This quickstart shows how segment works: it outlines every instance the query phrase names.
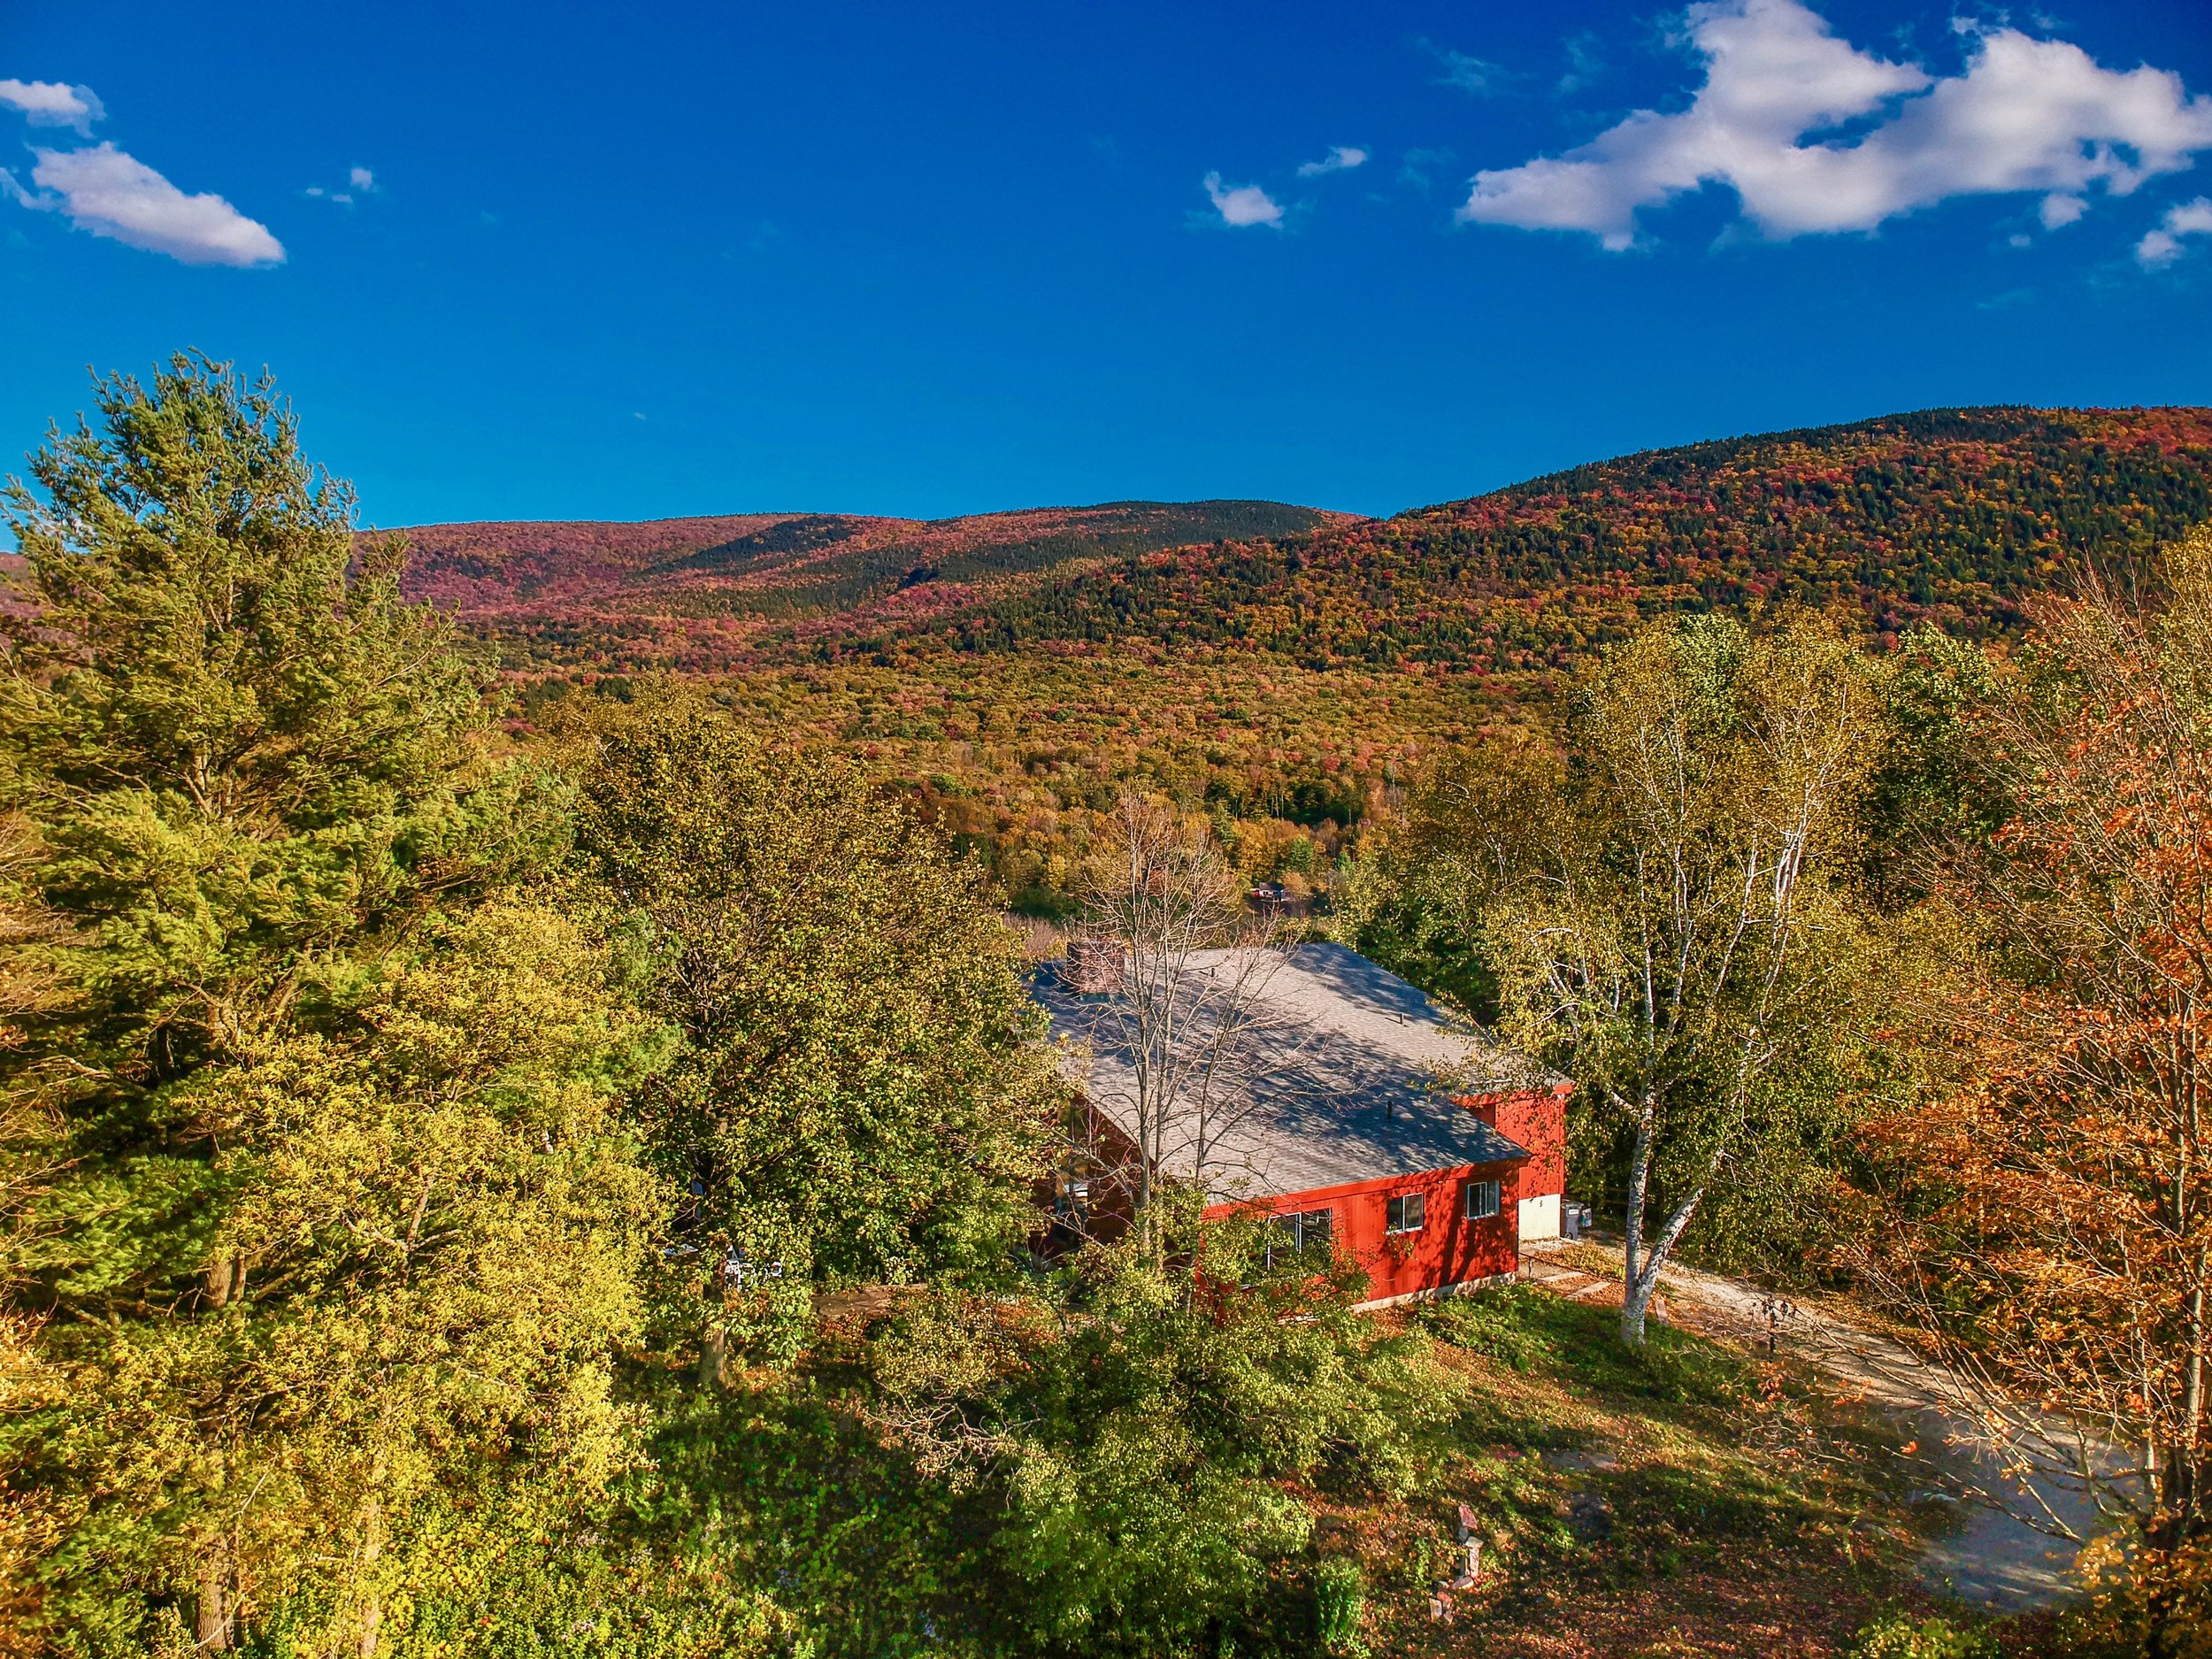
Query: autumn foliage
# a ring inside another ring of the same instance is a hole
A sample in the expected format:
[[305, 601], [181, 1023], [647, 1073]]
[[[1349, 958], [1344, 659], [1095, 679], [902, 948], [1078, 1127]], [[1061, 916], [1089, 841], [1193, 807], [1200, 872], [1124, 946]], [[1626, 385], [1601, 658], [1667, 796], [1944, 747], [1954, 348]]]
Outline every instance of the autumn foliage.
[[711, 679], [739, 718], [764, 733], [845, 746], [965, 847], [981, 849], [1009, 894], [1031, 910], [1071, 910], [1070, 880], [1125, 789], [1203, 801], [1245, 875], [1327, 889], [1363, 819], [1453, 746], [1537, 718], [1603, 650], [1667, 615], [1815, 607], [1870, 639], [1932, 622], [1966, 638], [2016, 638], [2029, 604], [2085, 557], [2127, 569], [2212, 511], [2212, 414], [2201, 410], [2074, 411], [1985, 409], [1932, 411], [1632, 455], [1377, 521], [1268, 503], [1117, 503], [921, 520], [780, 513], [647, 524], [457, 524], [412, 529], [406, 587], [488, 642], [521, 689], [526, 717], [575, 686], [657, 671]]
[[1895, 633], [1924, 620], [1978, 637], [2018, 632], [2027, 603], [2084, 555], [2126, 563], [2212, 513], [2212, 411], [2177, 408], [2117, 411], [1947, 410], [1687, 446], [1597, 462], [1470, 498], [1373, 519], [1265, 502], [1135, 503], [994, 513], [935, 521], [788, 513], [618, 524], [457, 524], [412, 529], [409, 591], [497, 641], [517, 671], [726, 672], [807, 664], [1036, 652], [1081, 658], [1194, 647], [1315, 668], [1467, 672], [1513, 681], [1551, 677], [1662, 614], [1793, 603], [1855, 611], [1870, 631]]
[[848, 630], [872, 643], [991, 652], [1061, 642], [1089, 648], [1169, 646], [1267, 652], [1311, 669], [1363, 666], [1544, 681], [1665, 615], [1798, 604], [1855, 616], [1870, 633], [1893, 634], [1924, 621], [1976, 638], [2017, 634], [2029, 600], [2055, 588], [2084, 555], [2125, 565], [2211, 513], [2212, 413], [2200, 410], [2087, 411], [1940, 410], [1810, 430], [1709, 442], [1593, 464], [1465, 500], [1304, 535], [1122, 557], [995, 588], [910, 641], [892, 630]]
[[2168, 552], [2154, 591], [2139, 597], [2086, 582], [2078, 597], [2036, 606], [2037, 641], [1978, 722], [1986, 766], [2012, 798], [2013, 814], [1988, 845], [1955, 847], [1943, 856], [1933, 911], [1959, 955], [1924, 1010], [1936, 1087], [1924, 1104], [1874, 1125], [1875, 1144], [1911, 1177], [1920, 1218], [1903, 1243], [1918, 1256], [1898, 1266], [1956, 1348], [1997, 1385], [2002, 1432], [2019, 1443], [2067, 1423], [2111, 1504], [2136, 1511], [2154, 1585], [2208, 1530], [2206, 1394], [2212, 1269], [2212, 535], [2201, 531]]

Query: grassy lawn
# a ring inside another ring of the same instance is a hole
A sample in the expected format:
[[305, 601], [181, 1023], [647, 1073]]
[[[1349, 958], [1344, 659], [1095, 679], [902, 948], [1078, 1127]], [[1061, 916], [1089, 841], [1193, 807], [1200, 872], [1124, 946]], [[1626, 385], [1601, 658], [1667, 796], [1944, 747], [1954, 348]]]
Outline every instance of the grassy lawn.
[[[1377, 1654], [1602, 1656], [1837, 1654], [1878, 1610], [1927, 1602], [1912, 1573], [1918, 1540], [1901, 1484], [1886, 1478], [1890, 1441], [1880, 1426], [1830, 1404], [1806, 1380], [1694, 1335], [1659, 1326], [1640, 1355], [1619, 1344], [1617, 1314], [1516, 1287], [1443, 1303], [1414, 1315], [1435, 1334], [1458, 1411], [1433, 1432], [1416, 1490], [1399, 1502], [1356, 1507], [1315, 1501], [1325, 1517], [1325, 1548], [1358, 1555], [1369, 1581], [1367, 1641]], [[1480, 1586], [1456, 1597], [1452, 1624], [1430, 1621], [1428, 1584], [1449, 1572], [1458, 1502], [1474, 1509], [1486, 1542]]]

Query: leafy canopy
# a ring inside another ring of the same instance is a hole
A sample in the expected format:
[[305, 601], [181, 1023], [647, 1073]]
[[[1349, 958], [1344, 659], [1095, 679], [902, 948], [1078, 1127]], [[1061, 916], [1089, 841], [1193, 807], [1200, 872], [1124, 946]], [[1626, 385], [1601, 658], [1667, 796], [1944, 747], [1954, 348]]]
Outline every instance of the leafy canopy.
[[399, 597], [403, 548], [396, 539], [355, 555], [350, 491], [311, 466], [298, 449], [295, 419], [265, 381], [245, 386], [227, 368], [181, 355], [148, 387], [119, 376], [96, 388], [102, 426], [55, 434], [30, 464], [40, 493], [11, 480], [8, 518], [27, 561], [32, 616], [7, 622], [8, 672], [0, 680], [1, 774], [50, 846], [42, 896], [85, 927], [70, 958], [81, 991], [75, 1020], [111, 1064], [139, 1057], [173, 1075], [203, 1049], [231, 1042], [335, 951], [399, 926], [433, 899], [521, 858], [514, 808], [528, 780], [488, 764], [480, 687], [442, 622]]
[[646, 937], [657, 964], [647, 1005], [684, 1031], [683, 1052], [639, 1097], [641, 1118], [665, 1168], [701, 1187], [691, 1238], [716, 1262], [733, 1249], [759, 1267], [780, 1263], [785, 1296], [811, 1282], [902, 1281], [996, 1268], [1030, 1228], [1029, 1189], [1055, 1107], [1014, 935], [994, 910], [981, 872], [949, 859], [943, 840], [902, 808], [878, 796], [859, 770], [831, 756], [771, 751], [710, 705], [672, 695], [597, 716], [579, 818], [578, 850], [615, 913]]
[[1909, 1106], [1870, 1123], [1867, 1135], [1904, 1195], [1883, 1264], [1887, 1284], [1952, 1345], [1954, 1358], [1999, 1382], [1991, 1423], [2023, 1456], [2102, 1471], [2091, 1489], [2148, 1545], [2131, 1571], [2165, 1599], [2166, 1632], [2205, 1628], [2212, 1542], [2212, 1458], [2205, 1448], [2205, 1357], [2212, 1344], [2212, 1156], [2203, 1111], [2212, 1079], [2212, 530], [2200, 530], [2163, 552], [2147, 597], [2085, 580], [2075, 597], [2039, 606], [2031, 644], [1965, 711], [1978, 791], [2006, 805], [1995, 832], [1955, 831], [1936, 864], [1924, 926], [1949, 949], [1939, 973], [1927, 975], [1903, 1033], [1924, 1086]]
[[[1565, 1072], [1578, 1086], [1579, 1162], [1618, 1180], [1634, 1259], [1649, 1197], [1663, 1193], [1668, 1210], [1653, 1239], [1652, 1273], [1715, 1187], [1808, 1187], [1820, 1184], [1824, 1146], [1837, 1140], [1837, 1080], [1850, 1058], [1870, 942], [1855, 883], [1859, 808], [1887, 729], [1872, 665], [1825, 623], [1801, 618], [1762, 636], [1718, 616], [1651, 630], [1609, 651], [1579, 691], [1563, 750], [1533, 741], [1498, 741], [1455, 757], [1417, 795], [1394, 856], [1419, 867], [1421, 888], [1470, 940], [1469, 953], [1494, 980], [1501, 1026], [1516, 1046]], [[1632, 1283], [1629, 1324], [1640, 1327]]]

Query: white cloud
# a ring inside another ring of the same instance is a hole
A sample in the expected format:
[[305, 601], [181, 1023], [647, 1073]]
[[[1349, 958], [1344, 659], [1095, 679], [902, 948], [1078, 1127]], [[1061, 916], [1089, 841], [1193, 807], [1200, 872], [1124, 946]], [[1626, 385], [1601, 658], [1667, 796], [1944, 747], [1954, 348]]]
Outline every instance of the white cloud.
[[30, 125], [42, 127], [69, 127], [88, 136], [91, 124], [104, 118], [104, 111], [100, 101], [88, 87], [9, 79], [0, 81], [0, 103], [23, 114]]
[[1569, 68], [1556, 80], [1556, 90], [1563, 94], [1576, 91], [1595, 81], [1604, 71], [1605, 66], [1597, 36], [1583, 30], [1567, 39], [1564, 49]]
[[2164, 214], [2158, 227], [2145, 234], [2135, 247], [2136, 258], [2146, 266], [2154, 268], [2171, 263], [2184, 252], [2182, 238], [2192, 235], [2212, 235], [2212, 198], [2200, 196], [2172, 207]]
[[1504, 89], [1515, 78], [1499, 65], [1425, 42], [1421, 44], [1436, 57], [1445, 68], [1438, 81], [1476, 96], [1484, 96]]
[[1319, 160], [1302, 164], [1296, 170], [1298, 176], [1310, 178], [1356, 168], [1365, 164], [1370, 158], [1368, 151], [1361, 148], [1338, 145], [1331, 147], [1328, 154]]
[[2087, 204], [2080, 195], [2055, 194], [2045, 196], [2039, 206], [2039, 218], [2045, 229], [2056, 229], [2077, 221], [2087, 210]]
[[[1640, 110], [1578, 150], [1476, 175], [1462, 220], [1592, 233], [1610, 250], [1633, 245], [1639, 211], [1716, 181], [1734, 188], [1747, 218], [1770, 237], [1872, 229], [1887, 219], [1961, 195], [2034, 192], [2045, 195], [2044, 223], [2055, 227], [2078, 217], [2089, 186], [2123, 196], [2152, 176], [2186, 168], [2194, 151], [2212, 148], [2212, 96], [2189, 97], [2178, 75], [2146, 65], [2128, 72], [2108, 71], [2071, 43], [2035, 39], [2009, 27], [1977, 31], [1964, 73], [1939, 79], [1916, 65], [1887, 61], [1841, 41], [1800, 0], [1704, 0], [1687, 12], [1687, 41], [1705, 61], [1706, 77], [1689, 109], [1671, 115]], [[1869, 117], [1878, 118], [1859, 135], [1805, 143], [1804, 139]]]
[[252, 266], [282, 263], [285, 250], [265, 227], [239, 212], [219, 195], [186, 195], [158, 173], [107, 142], [72, 152], [36, 150], [32, 180], [44, 194], [34, 196], [12, 184], [12, 193], [26, 206], [64, 212], [78, 228], [143, 250], [166, 254], [185, 263]]
[[307, 196], [349, 207], [355, 205], [357, 193], [364, 195], [377, 193], [378, 188], [373, 170], [356, 165], [349, 169], [347, 188], [327, 187], [319, 184], [307, 186], [303, 193]]
[[1258, 185], [1225, 187], [1220, 173], [1208, 173], [1202, 185], [1225, 225], [1238, 227], [1262, 226], [1279, 228], [1284, 211]]

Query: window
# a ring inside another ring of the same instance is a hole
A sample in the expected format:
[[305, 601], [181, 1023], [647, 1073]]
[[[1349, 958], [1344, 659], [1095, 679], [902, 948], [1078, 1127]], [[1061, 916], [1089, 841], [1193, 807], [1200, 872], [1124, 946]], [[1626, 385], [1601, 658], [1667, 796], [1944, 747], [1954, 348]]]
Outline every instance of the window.
[[1386, 1202], [1386, 1234], [1408, 1233], [1422, 1230], [1425, 1224], [1425, 1194], [1414, 1193], [1390, 1197]]
[[1087, 1219], [1090, 1212], [1090, 1181], [1087, 1179], [1071, 1176], [1064, 1179], [1056, 1195], [1055, 1212], [1064, 1218]]
[[1329, 1254], [1333, 1234], [1333, 1211], [1325, 1209], [1277, 1216], [1269, 1218], [1265, 1261], [1271, 1269], [1305, 1256]]
[[1463, 1185], [1464, 1199], [1463, 1215], [1466, 1219], [1478, 1220], [1495, 1217], [1500, 1212], [1500, 1182], [1494, 1180], [1469, 1180]]

